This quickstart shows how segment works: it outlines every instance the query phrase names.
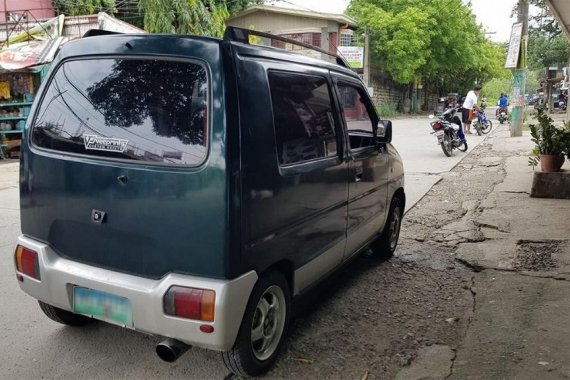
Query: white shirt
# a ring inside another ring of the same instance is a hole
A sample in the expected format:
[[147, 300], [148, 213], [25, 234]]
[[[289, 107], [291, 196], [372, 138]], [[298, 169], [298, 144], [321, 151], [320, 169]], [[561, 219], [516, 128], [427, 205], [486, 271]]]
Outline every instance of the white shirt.
[[472, 90], [468, 92], [468, 93], [463, 104], [463, 108], [470, 110], [472, 110], [474, 105], [477, 104], [477, 96], [473, 90]]

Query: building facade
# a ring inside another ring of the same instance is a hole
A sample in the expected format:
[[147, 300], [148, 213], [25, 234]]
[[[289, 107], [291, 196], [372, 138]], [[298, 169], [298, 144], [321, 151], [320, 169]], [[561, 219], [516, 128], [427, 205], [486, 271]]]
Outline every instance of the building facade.
[[22, 19], [25, 21], [33, 22], [37, 20], [45, 20], [54, 17], [55, 15], [51, 0], [8, 0], [4, 1], [0, 1], [0, 23], [5, 24], [6, 21], [14, 23]]
[[[348, 16], [335, 14], [308, 11], [297, 9], [284, 8], [266, 5], [258, 5], [250, 7], [228, 19], [227, 25], [260, 31], [307, 43], [331, 52], [337, 53], [337, 46], [352, 46], [353, 36], [357, 26], [355, 21]], [[275, 47], [283, 47], [281, 41], [271, 41]]]

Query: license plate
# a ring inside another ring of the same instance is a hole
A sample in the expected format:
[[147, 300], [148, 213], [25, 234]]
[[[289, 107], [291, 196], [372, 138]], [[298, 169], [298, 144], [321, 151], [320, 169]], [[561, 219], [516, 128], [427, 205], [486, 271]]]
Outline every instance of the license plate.
[[130, 300], [126, 298], [111, 294], [87, 288], [79, 287], [74, 287], [73, 292], [73, 312], [85, 315], [111, 323], [126, 327], [133, 327], [132, 314], [132, 308]]
[[436, 132], [435, 133], [435, 134], [437, 138], [439, 143], [441, 143], [443, 140], [444, 132], [442, 131], [438, 131]]

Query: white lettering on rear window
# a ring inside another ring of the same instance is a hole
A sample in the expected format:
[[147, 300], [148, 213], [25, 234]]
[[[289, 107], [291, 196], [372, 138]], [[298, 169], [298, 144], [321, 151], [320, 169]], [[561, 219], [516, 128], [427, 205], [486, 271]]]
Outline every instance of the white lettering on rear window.
[[85, 148], [89, 150], [111, 151], [116, 152], [123, 152], [128, 144], [128, 140], [123, 139], [111, 138], [102, 137], [94, 135], [83, 135], [84, 140]]

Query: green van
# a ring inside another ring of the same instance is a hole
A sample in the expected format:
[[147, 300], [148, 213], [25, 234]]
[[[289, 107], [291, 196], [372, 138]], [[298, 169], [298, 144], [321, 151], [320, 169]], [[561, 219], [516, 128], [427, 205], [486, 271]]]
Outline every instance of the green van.
[[40, 308], [50, 319], [72, 326], [82, 326], [96, 319], [169, 339], [156, 346], [159, 357], [173, 363], [190, 345], [220, 351], [228, 368], [238, 375], [255, 376], [268, 370], [275, 361], [285, 338], [293, 301], [368, 246], [379, 255], [390, 256], [396, 248], [405, 202], [403, 165], [391, 141], [392, 123], [379, 120], [363, 82], [337, 56], [328, 61], [282, 49], [249, 44], [250, 32], [265, 40], [273, 38], [283, 44], [306, 45], [274, 36], [230, 27], [224, 39], [168, 35], [95, 35], [66, 44], [58, 54], [32, 108], [24, 136], [20, 173], [21, 231], [15, 253], [15, 265], [20, 288], [39, 301]]

